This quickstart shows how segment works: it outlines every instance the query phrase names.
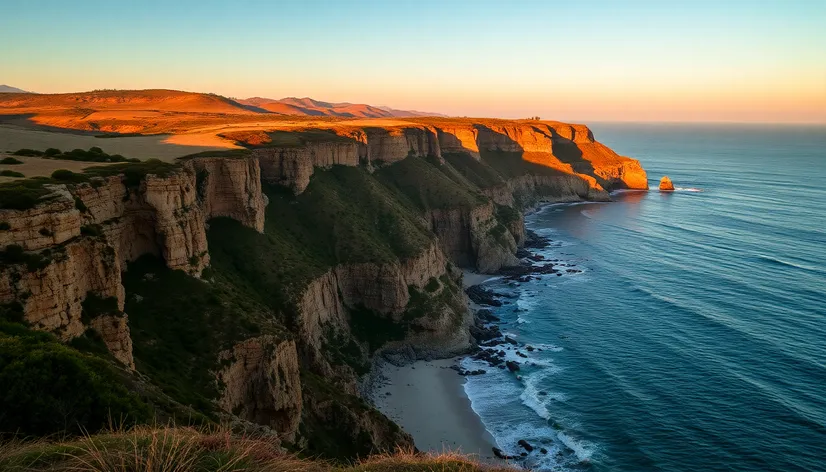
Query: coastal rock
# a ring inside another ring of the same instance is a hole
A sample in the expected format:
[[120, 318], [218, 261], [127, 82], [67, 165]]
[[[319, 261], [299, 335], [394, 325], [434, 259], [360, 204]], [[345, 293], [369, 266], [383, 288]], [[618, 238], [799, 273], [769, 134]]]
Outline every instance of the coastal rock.
[[660, 181], [659, 188], [660, 191], [674, 191], [674, 187], [672, 182], [668, 176], [664, 176]]
[[505, 365], [510, 372], [515, 372], [520, 370], [520, 369], [519, 365], [515, 362], [511, 361], [506, 361]]
[[528, 452], [532, 452], [535, 448], [527, 441], [523, 439], [520, 439], [517, 444], [522, 447]]
[[496, 447], [493, 447], [492, 450], [494, 456], [500, 459], [505, 460], [512, 460], [516, 458], [516, 456], [512, 456], [505, 453], [500, 449]]

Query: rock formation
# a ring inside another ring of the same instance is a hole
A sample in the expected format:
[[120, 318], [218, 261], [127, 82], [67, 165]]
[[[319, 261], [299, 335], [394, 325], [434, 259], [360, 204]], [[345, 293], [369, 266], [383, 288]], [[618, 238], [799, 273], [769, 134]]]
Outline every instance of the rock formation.
[[[19, 302], [23, 308], [24, 319], [34, 327], [57, 333], [62, 339], [69, 340], [82, 334], [90, 327], [98, 331], [113, 354], [127, 366], [134, 367], [129, 336], [128, 318], [124, 315], [115, 322], [82, 323], [83, 302], [90, 293], [102, 298], [115, 297], [119, 311], [124, 308], [124, 291], [120, 276], [127, 263], [144, 254], [154, 254], [162, 258], [170, 268], [183, 270], [196, 276], [209, 264], [204, 216], [230, 216], [260, 231], [263, 227], [263, 199], [257, 162], [250, 159], [189, 161], [168, 175], [146, 175], [137, 185], [124, 176], [94, 177], [87, 183], [47, 186], [53, 192], [44, 202], [26, 210], [1, 209], [0, 219], [9, 229], [0, 230], [0, 245], [8, 251], [26, 251], [20, 263], [5, 263], [0, 270], [0, 304]], [[215, 174], [212, 178], [206, 177], [199, 194], [195, 173], [210, 170]]]
[[660, 181], [659, 188], [660, 191], [674, 191], [674, 187], [672, 182], [668, 176], [664, 176]]
[[216, 376], [224, 387], [219, 403], [224, 410], [246, 420], [268, 426], [279, 432], [280, 438], [291, 442], [295, 439], [302, 413], [302, 393], [299, 372], [299, 364], [295, 343], [291, 341], [281, 341], [272, 336], [262, 336], [246, 340], [220, 355], [221, 362], [226, 365]]

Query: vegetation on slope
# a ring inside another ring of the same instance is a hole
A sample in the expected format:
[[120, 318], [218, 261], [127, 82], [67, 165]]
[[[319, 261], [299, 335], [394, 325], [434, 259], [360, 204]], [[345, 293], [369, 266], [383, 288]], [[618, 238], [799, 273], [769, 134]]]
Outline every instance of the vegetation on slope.
[[89, 150], [77, 149], [65, 152], [55, 148], [49, 148], [44, 151], [29, 149], [20, 149], [12, 153], [17, 156], [37, 157], [41, 157], [49, 159], [78, 161], [91, 162], [141, 162], [137, 159], [128, 159], [121, 155], [117, 154], [111, 155], [106, 153], [99, 147], [91, 147]]
[[210, 225], [208, 236], [213, 267], [225, 273], [235, 274], [271, 307], [281, 309], [293, 301], [293, 296], [310, 281], [338, 264], [364, 262], [389, 263], [417, 255], [431, 243], [431, 237], [418, 218], [363, 169], [337, 166], [329, 170], [314, 173], [307, 190], [297, 197], [287, 190], [275, 187], [266, 188], [269, 203], [266, 210], [265, 234], [261, 235], [229, 219], [215, 219]]
[[525, 160], [525, 153], [521, 152], [511, 152], [495, 150], [481, 150], [480, 153], [482, 162], [506, 179], [528, 175], [557, 177], [560, 176], [569, 176], [570, 174], [554, 168], [538, 164]]
[[52, 334], [29, 329], [22, 322], [22, 306], [2, 306], [0, 310], [0, 385], [4, 386], [0, 391], [0, 433], [14, 433], [26, 435], [45, 435], [57, 433], [77, 434], [86, 431], [96, 431], [105, 426], [112, 420], [127, 424], [148, 421], [151, 416], [151, 409], [144, 401], [123, 385], [123, 374], [104, 358], [75, 349], [62, 343]]
[[144, 256], [129, 264], [123, 280], [127, 295], [125, 310], [129, 314], [135, 361], [137, 369], [151, 378], [164, 392], [183, 404], [192, 406], [208, 416], [215, 409], [211, 400], [217, 397], [218, 389], [213, 371], [218, 369], [218, 353], [239, 341], [260, 334], [286, 335], [273, 321], [273, 314], [245, 292], [234, 286], [219, 273], [211, 273], [209, 283], [190, 276], [181, 270], [169, 270], [161, 260], [153, 256]]
[[426, 159], [418, 158], [408, 158], [379, 169], [376, 173], [376, 178], [402, 198], [412, 204], [414, 208], [423, 212], [431, 209], [454, 208], [470, 208], [486, 202], [486, 198], [473, 192], [471, 188], [452, 179], [449, 174], [451, 170], [431, 158]]
[[40, 472], [60, 470], [73, 470], [83, 472], [141, 472], [145, 471], [184, 472], [374, 472], [503, 472], [515, 470], [510, 468], [485, 466], [465, 456], [449, 453], [433, 455], [400, 451], [396, 453], [370, 457], [354, 464], [338, 465], [318, 460], [299, 459], [284, 452], [273, 438], [240, 436], [223, 429], [205, 430], [169, 427], [140, 427], [90, 436], [71, 441], [13, 441], [0, 444], [0, 469], [10, 472]]
[[95, 177], [105, 177], [123, 174], [125, 183], [131, 187], [136, 187], [150, 174], [165, 177], [180, 167], [176, 164], [168, 163], [155, 159], [151, 159], [140, 162], [131, 162], [86, 168], [81, 174], [64, 169], [55, 170], [50, 178], [42, 177], [36, 177], [4, 183], [0, 184], [0, 209], [27, 210], [42, 202], [48, 200], [49, 196], [54, 194], [54, 190], [48, 187], [52, 185], [86, 183]]
[[446, 153], [442, 155], [446, 162], [447, 162], [470, 182], [482, 189], [490, 188], [504, 185], [505, 181], [501, 175], [486, 163], [476, 159], [468, 153]]

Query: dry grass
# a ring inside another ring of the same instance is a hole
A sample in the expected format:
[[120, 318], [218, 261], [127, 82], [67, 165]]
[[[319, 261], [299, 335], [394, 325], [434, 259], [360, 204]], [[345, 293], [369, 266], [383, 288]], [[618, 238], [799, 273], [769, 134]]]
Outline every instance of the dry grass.
[[306, 472], [387, 472], [394, 471], [417, 472], [511, 472], [512, 468], [483, 465], [466, 456], [453, 453], [434, 455], [403, 451], [371, 457], [352, 465], [338, 465], [319, 460], [301, 459], [284, 451], [276, 439], [265, 437], [248, 437], [235, 435], [224, 429], [203, 430], [191, 428], [142, 426], [129, 429], [91, 435], [72, 441], [56, 441], [45, 439], [30, 441], [14, 439], [0, 443], [0, 470], [7, 472], [34, 472], [57, 471], [90, 472], [279, 472], [295, 471]]

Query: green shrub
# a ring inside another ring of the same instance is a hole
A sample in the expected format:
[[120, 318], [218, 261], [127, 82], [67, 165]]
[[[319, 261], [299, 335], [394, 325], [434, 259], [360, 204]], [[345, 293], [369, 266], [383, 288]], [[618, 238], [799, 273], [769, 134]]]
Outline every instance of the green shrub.
[[25, 178], [25, 175], [19, 172], [17, 172], [9, 170], [4, 170], [0, 171], [0, 176], [8, 177], [21, 178]]
[[60, 181], [71, 181], [75, 179], [75, 173], [69, 170], [65, 169], [57, 169], [51, 174], [51, 178]]
[[0, 164], [9, 165], [14, 165], [23, 164], [23, 162], [19, 160], [12, 157], [7, 157], [0, 160]]
[[0, 209], [4, 209], [25, 210], [33, 207], [51, 193], [50, 189], [45, 188], [44, 184], [52, 182], [48, 178], [31, 178], [29, 179], [0, 183]]
[[82, 213], [86, 213], [88, 210], [87, 206], [84, 203], [80, 198], [76, 197], [74, 199], [75, 204], [75, 208], [79, 210]]
[[104, 177], [123, 174], [126, 185], [130, 187], [138, 187], [143, 180], [150, 174], [165, 177], [180, 168], [178, 164], [163, 162], [157, 159], [149, 159], [147, 160], [134, 163], [130, 162], [104, 166], [92, 167], [84, 170], [84, 174], [88, 177]]
[[230, 285], [222, 274], [216, 273], [209, 284], [180, 271], [168, 269], [162, 260], [153, 256], [144, 256], [129, 264], [122, 279], [126, 291], [126, 305], [124, 311], [128, 313], [135, 360], [139, 371], [147, 375], [169, 395], [184, 404], [191, 405], [207, 415], [214, 411], [213, 399], [218, 395], [214, 371], [219, 368], [218, 353], [231, 347], [240, 340], [261, 334], [262, 330], [270, 334], [278, 334], [272, 324], [273, 314], [241, 288]]
[[89, 225], [85, 225], [81, 226], [81, 234], [85, 236], [97, 237], [102, 235], [103, 231], [101, 226], [96, 224]]
[[45, 158], [46, 157], [52, 157], [60, 155], [62, 153], [59, 149], [55, 148], [48, 148], [44, 153]]
[[7, 222], [3, 221], [4, 222], [0, 222], [0, 231], [6, 231], [11, 229], [11, 225]]
[[35, 157], [42, 156], [44, 153], [41, 151], [23, 148], [18, 150], [13, 153], [13, 155], [31, 157]]
[[81, 353], [59, 342], [53, 335], [29, 330], [20, 324], [1, 321], [0, 326], [0, 386], [0, 404], [3, 412], [0, 416], [0, 431], [28, 435], [44, 435], [58, 433], [78, 434], [85, 431], [94, 432], [106, 426], [111, 418], [116, 423], [122, 421], [127, 424], [149, 421], [150, 408], [120, 383], [117, 372], [108, 362], [88, 354]]
[[25, 264], [29, 272], [35, 272], [48, 266], [51, 262], [51, 252], [36, 253], [34, 252], [26, 252], [22, 246], [16, 245], [7, 245], [4, 250], [0, 251], [0, 268], [7, 266], [17, 265], [21, 265]]
[[118, 308], [118, 302], [117, 298], [112, 296], [104, 298], [90, 291], [82, 303], [82, 322], [87, 325], [94, 319], [101, 316], [117, 316], [123, 314]]
[[431, 277], [428, 282], [425, 288], [426, 291], [432, 293], [436, 291], [440, 288], [440, 284], [437, 278], [433, 277]]

